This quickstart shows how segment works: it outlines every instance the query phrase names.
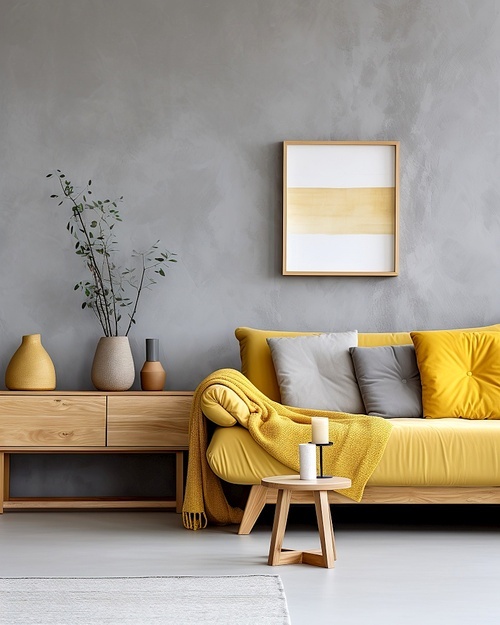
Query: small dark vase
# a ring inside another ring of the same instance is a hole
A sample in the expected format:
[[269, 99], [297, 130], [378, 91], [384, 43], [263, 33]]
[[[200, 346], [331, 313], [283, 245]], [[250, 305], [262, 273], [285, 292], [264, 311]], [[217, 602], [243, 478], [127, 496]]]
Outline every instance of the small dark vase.
[[166, 373], [162, 365], [159, 360], [159, 339], [146, 339], [146, 360], [140, 372], [141, 388], [144, 391], [160, 391], [164, 389], [166, 377]]

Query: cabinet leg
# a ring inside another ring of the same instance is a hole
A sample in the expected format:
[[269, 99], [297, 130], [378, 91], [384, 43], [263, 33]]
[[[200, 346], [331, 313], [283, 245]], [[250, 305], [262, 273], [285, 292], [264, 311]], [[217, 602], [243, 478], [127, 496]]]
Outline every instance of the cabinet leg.
[[8, 453], [2, 452], [0, 454], [0, 515], [4, 510], [4, 501], [9, 498], [9, 470], [10, 464], [9, 462], [10, 458]]
[[184, 492], [184, 451], [179, 451], [175, 452], [176, 456], [176, 512], [181, 514], [182, 510]]
[[4, 468], [4, 479], [3, 477], [4, 484], [4, 488], [3, 501], [8, 501], [10, 498], [10, 453], [5, 453], [4, 464], [3, 462]]

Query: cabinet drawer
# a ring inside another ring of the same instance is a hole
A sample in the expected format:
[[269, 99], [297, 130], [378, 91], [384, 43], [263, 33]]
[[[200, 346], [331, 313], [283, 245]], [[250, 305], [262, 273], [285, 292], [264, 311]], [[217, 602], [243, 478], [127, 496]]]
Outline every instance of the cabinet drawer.
[[108, 447], [163, 447], [188, 448], [188, 427], [190, 410], [192, 399], [192, 395], [176, 395], [150, 396], [146, 394], [139, 396], [108, 397], [108, 408], [107, 441]]
[[6, 447], [19, 446], [42, 447], [105, 446], [106, 410], [106, 397], [53, 396], [0, 396], [0, 446]]

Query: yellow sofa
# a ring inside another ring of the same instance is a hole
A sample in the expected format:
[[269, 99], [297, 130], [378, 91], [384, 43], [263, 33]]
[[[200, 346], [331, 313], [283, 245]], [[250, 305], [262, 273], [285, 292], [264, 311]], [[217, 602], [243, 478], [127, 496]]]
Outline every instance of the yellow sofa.
[[[500, 420], [473, 420], [453, 418], [428, 419], [408, 418], [391, 419], [393, 428], [382, 458], [367, 484], [361, 503], [500, 503]], [[260, 487], [262, 477], [296, 472], [271, 456], [258, 445], [245, 427], [249, 408], [232, 390], [220, 385], [215, 385], [206, 389], [201, 400], [203, 414], [216, 425], [207, 452], [207, 460], [213, 472], [226, 482], [252, 486], [239, 532], [245, 534], [250, 532], [265, 503], [273, 502], [274, 490]], [[280, 402], [280, 395], [267, 338], [320, 333], [280, 332], [238, 328], [236, 334], [240, 347], [243, 374], [269, 398]], [[393, 333], [359, 333], [358, 344], [365, 347], [412, 344], [409, 332]], [[331, 493], [331, 502], [354, 503], [339, 493]], [[499, 324], [471, 330], [493, 332], [500, 331]]]

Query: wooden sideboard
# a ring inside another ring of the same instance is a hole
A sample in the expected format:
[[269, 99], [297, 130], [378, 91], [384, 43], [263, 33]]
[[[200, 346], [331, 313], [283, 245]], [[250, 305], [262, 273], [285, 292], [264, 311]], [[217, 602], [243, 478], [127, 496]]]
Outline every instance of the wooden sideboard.
[[[150, 392], [138, 391], [116, 392], [84, 391], [0, 391], [0, 514], [5, 509], [74, 508], [174, 508], [181, 513], [184, 485], [184, 453], [188, 448], [188, 425], [193, 392], [154, 391]], [[90, 453], [167, 453], [176, 455], [176, 494], [174, 500], [156, 499], [89, 498], [10, 498], [10, 454], [31, 454]]]

